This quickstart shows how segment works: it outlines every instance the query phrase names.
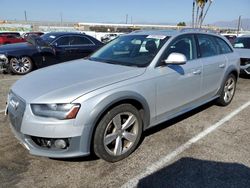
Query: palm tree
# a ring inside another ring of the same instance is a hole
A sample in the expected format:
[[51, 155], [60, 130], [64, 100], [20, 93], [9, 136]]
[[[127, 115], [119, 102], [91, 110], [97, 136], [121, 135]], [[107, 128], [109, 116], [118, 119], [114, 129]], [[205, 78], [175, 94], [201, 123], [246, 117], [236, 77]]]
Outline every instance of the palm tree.
[[193, 0], [193, 4], [192, 13], [192, 28], [196, 27], [195, 26], [194, 19], [195, 5], [196, 0]]
[[214, 0], [209, 0], [209, 3], [205, 13], [201, 21], [201, 26], [206, 16], [211, 5], [213, 1]]
[[[196, 25], [195, 23], [196, 27], [200, 26], [201, 28], [200, 22], [201, 24], [201, 20], [203, 16], [203, 11], [206, 4], [208, 0], [196, 0], [197, 9], [196, 16]], [[200, 8], [201, 10], [200, 14], [199, 15]]]

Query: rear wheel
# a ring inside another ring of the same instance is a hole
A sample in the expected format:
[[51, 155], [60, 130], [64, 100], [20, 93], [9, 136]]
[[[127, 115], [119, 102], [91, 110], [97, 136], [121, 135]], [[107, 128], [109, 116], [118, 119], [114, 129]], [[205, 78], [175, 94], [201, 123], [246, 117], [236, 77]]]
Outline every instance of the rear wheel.
[[28, 57], [25, 56], [19, 59], [15, 58], [11, 58], [10, 61], [10, 68], [11, 72], [15, 74], [22, 75], [26, 74], [32, 71], [33, 67], [33, 63], [31, 59]]
[[223, 86], [220, 97], [217, 99], [217, 103], [222, 106], [226, 106], [231, 103], [232, 100], [234, 96], [236, 88], [236, 77], [232, 74], [230, 74], [227, 78], [223, 85]]
[[139, 143], [142, 131], [142, 121], [139, 113], [137, 109], [133, 106], [129, 104], [122, 104], [112, 109], [106, 113], [99, 123], [96, 129], [94, 137], [94, 151], [97, 156], [107, 161], [111, 162], [115, 162], [123, 159], [130, 155], [135, 149]]

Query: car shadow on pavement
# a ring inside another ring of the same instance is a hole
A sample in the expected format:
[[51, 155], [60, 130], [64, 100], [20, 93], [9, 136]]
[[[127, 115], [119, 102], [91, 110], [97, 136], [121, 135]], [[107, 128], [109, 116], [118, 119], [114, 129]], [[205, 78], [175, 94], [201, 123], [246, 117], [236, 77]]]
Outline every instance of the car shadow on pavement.
[[90, 155], [86, 156], [79, 157], [67, 158], [51, 158], [49, 159], [57, 161], [72, 162], [82, 162], [95, 161], [100, 159], [92, 152]]
[[241, 164], [235, 163], [229, 163], [210, 161], [202, 160], [191, 158], [182, 158], [176, 162], [140, 180], [137, 187], [142, 188], [150, 188], [154, 187], [161, 188], [161, 187], [176, 188], [184, 187], [187, 188], [206, 187], [210, 188], [214, 187], [223, 188], [243, 188], [250, 187], [250, 168]]
[[240, 74], [240, 78], [243, 79], [250, 79], [250, 75], [244, 74]]

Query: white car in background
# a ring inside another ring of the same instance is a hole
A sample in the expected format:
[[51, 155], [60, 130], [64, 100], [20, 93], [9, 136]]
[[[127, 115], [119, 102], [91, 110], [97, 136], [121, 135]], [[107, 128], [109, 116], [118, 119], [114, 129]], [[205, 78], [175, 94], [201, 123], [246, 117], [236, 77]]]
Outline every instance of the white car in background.
[[250, 75], [250, 35], [244, 35], [242, 36], [237, 38], [234, 44], [235, 51], [239, 53], [241, 60], [240, 66], [241, 70], [241, 73], [244, 74]]
[[113, 33], [109, 33], [111, 34], [107, 34], [102, 37], [101, 38], [101, 42], [106, 43], [114, 39], [120, 35]]

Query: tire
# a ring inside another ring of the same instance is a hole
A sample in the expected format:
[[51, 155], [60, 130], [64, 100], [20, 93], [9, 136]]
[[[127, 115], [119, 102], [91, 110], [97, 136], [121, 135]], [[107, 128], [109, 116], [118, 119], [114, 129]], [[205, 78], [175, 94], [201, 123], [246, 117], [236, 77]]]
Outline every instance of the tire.
[[218, 105], [222, 106], [226, 106], [230, 104], [234, 96], [236, 88], [236, 77], [232, 74], [230, 74], [227, 78], [223, 84], [222, 89], [221, 87], [221, 92], [220, 97], [216, 100], [218, 101], [216, 101]]
[[2, 72], [3, 74], [7, 74], [10, 73], [6, 70], [3, 70]]
[[117, 106], [112, 109], [106, 113], [98, 124], [94, 135], [93, 148], [96, 155], [102, 159], [109, 162], [116, 162], [125, 158], [131, 154], [136, 148], [140, 140], [142, 132], [142, 120], [139, 111], [133, 106], [129, 104], [124, 104]]
[[29, 57], [25, 56], [19, 59], [15, 58], [11, 58], [10, 61], [10, 71], [15, 74], [20, 75], [24, 75], [32, 71], [33, 69], [33, 63], [31, 59]]

